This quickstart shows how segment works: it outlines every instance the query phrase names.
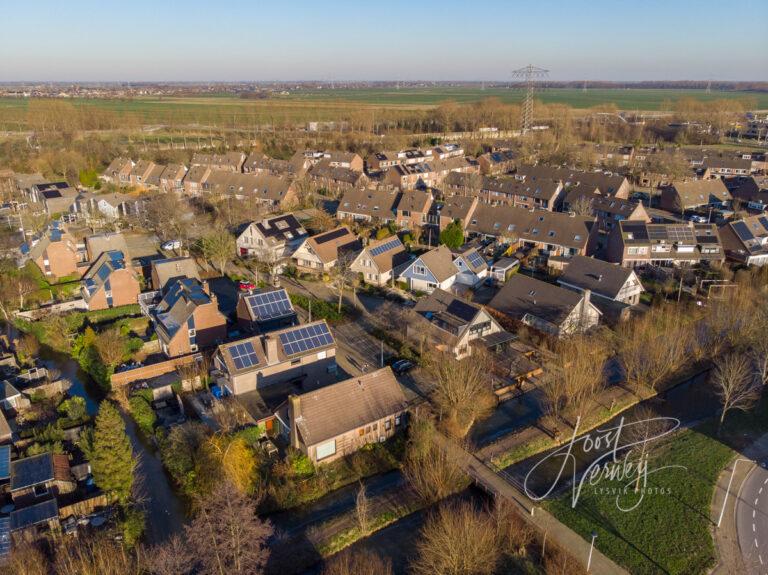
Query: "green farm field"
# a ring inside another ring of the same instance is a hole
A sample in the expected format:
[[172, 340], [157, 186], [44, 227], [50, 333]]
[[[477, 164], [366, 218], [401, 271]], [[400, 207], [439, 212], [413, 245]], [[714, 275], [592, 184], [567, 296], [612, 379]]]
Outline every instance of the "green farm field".
[[[72, 107], [83, 114], [108, 116], [111, 120], [104, 120], [116, 128], [142, 124], [212, 124], [220, 126], [269, 124], [280, 125], [287, 123], [336, 120], [354, 115], [385, 112], [389, 117], [429, 110], [447, 101], [465, 104], [493, 97], [510, 104], [521, 102], [522, 94], [519, 90], [500, 88], [481, 89], [474, 87], [437, 87], [433, 88], [306, 90], [262, 100], [243, 99], [227, 95], [216, 95], [193, 97], [143, 97], [128, 99], [74, 99], [46, 101]], [[538, 98], [546, 103], [563, 103], [578, 109], [584, 109], [603, 104], [615, 104], [619, 109], [652, 111], [662, 109], [665, 104], [681, 98], [693, 98], [705, 101], [721, 99], [746, 99], [759, 108], [768, 108], [768, 93], [746, 92], [706, 92], [701, 90], [626, 89], [551, 89], [539, 93]], [[41, 101], [0, 97], [0, 130], [27, 127], [33, 115], [29, 109], [39, 105]]]

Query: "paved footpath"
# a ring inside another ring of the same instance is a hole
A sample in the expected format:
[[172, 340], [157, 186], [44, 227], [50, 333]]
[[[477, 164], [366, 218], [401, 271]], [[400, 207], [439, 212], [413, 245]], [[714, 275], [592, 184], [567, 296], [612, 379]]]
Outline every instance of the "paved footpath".
[[720, 526], [715, 528], [715, 541], [718, 553], [718, 564], [713, 571], [713, 575], [729, 575], [733, 574], [760, 575], [768, 574], [768, 468], [768, 434], [765, 434], [732, 460], [719, 477], [712, 503], [711, 518], [715, 526], [720, 521]]
[[[438, 440], [460, 466], [483, 488], [497, 497], [502, 497], [514, 504], [521, 516], [541, 532], [545, 532], [576, 559], [586, 564], [591, 545], [577, 533], [559, 521], [549, 513], [537, 506], [531, 516], [532, 502], [520, 490], [485, 464], [479, 459], [442, 435], [437, 433]], [[628, 572], [595, 548], [593, 551], [590, 572], [599, 575], [629, 575]]]

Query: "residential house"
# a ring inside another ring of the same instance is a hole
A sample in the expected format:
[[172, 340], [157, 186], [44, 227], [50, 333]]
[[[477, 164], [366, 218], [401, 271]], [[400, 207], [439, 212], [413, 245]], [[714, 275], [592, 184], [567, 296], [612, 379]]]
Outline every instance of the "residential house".
[[435, 147], [430, 150], [432, 158], [436, 160], [444, 160], [452, 158], [461, 157], [465, 155], [463, 147], [456, 143], [445, 143], [447, 144], [442, 144]]
[[759, 266], [768, 265], [768, 213], [759, 215], [750, 216], [740, 220], [727, 222], [719, 231], [725, 253], [729, 259], [745, 264]]
[[130, 184], [130, 177], [133, 167], [133, 162], [129, 158], [119, 157], [113, 160], [100, 176], [100, 179], [108, 183], [109, 183], [121, 186], [126, 186]]
[[481, 174], [486, 175], [497, 175], [512, 172], [515, 167], [515, 154], [510, 150], [498, 150], [486, 153], [478, 157], [478, 162]]
[[154, 290], [165, 291], [167, 286], [174, 280], [185, 278], [193, 278], [199, 281], [201, 280], [199, 268], [193, 257], [177, 257], [173, 258], [154, 260], [151, 263], [151, 282]]
[[640, 301], [640, 295], [645, 291], [639, 278], [633, 269], [624, 267], [591, 257], [574, 256], [569, 262], [563, 273], [557, 280], [558, 284], [565, 288], [580, 292], [587, 290], [591, 291], [591, 301], [605, 313], [601, 303], [618, 303], [630, 306], [637, 305]]
[[166, 168], [166, 166], [158, 164], [153, 164], [151, 169], [148, 175], [146, 176], [143, 187], [153, 190], [161, 190], [161, 179], [162, 175]]
[[204, 166], [214, 170], [220, 170], [234, 172], [242, 172], [242, 168], [246, 158], [245, 153], [233, 151], [222, 154], [214, 154], [194, 153], [191, 163], [192, 166]]
[[291, 177], [295, 175], [295, 166], [289, 160], [280, 160], [269, 157], [262, 153], [256, 152], [252, 152], [247, 158], [243, 166], [243, 173], [252, 173], [266, 175], [270, 175]]
[[211, 294], [207, 284], [195, 278], [184, 277], [172, 280], [166, 287], [162, 299], [152, 312], [152, 318], [162, 351], [169, 357], [176, 357], [214, 346], [224, 340], [227, 334], [226, 317], [219, 311], [216, 297]]
[[328, 273], [336, 264], [340, 256], [352, 258], [361, 248], [361, 242], [345, 225], [307, 238], [301, 243], [292, 256], [298, 268], [307, 271], [319, 273]]
[[416, 228], [424, 226], [428, 223], [428, 215], [433, 202], [433, 195], [429, 192], [415, 191], [407, 191], [400, 194], [395, 210], [395, 223], [402, 228], [412, 230]]
[[747, 176], [751, 174], [752, 170], [752, 160], [738, 157], [716, 156], [707, 156], [704, 161], [704, 166], [713, 177]]
[[519, 269], [520, 262], [517, 258], [509, 257], [501, 257], [490, 266], [489, 276], [496, 282], [503, 283]]
[[11, 535], [19, 536], [19, 534], [29, 530], [34, 533], [39, 529], [44, 526], [51, 530], [57, 530], [60, 528], [58, 503], [55, 498], [51, 498], [20, 508], [12, 510], [8, 518], [8, 530]]
[[407, 165], [424, 163], [432, 159], [432, 150], [408, 149], [397, 151], [386, 151], [378, 152], [368, 159], [368, 169], [373, 172], [382, 172], [396, 165]]
[[452, 155], [441, 159], [437, 158], [433, 159], [429, 164], [432, 171], [432, 186], [437, 187], [441, 186], [446, 177], [455, 172], [470, 174], [479, 174], [480, 170], [479, 165], [475, 161], [460, 155]]
[[106, 233], [95, 234], [85, 238], [85, 242], [87, 261], [94, 262], [102, 253], [110, 251], [117, 251], [121, 253], [125, 256], [126, 262], [131, 259], [127, 244], [124, 237], [121, 233], [105, 232]]
[[541, 165], [519, 165], [516, 171], [516, 176], [533, 183], [537, 180], [557, 180], [561, 182], [566, 190], [579, 186], [591, 191], [597, 189], [600, 195], [627, 199], [631, 190], [631, 186], [625, 177], [615, 173], [597, 171], [591, 172]]
[[411, 340], [420, 342], [425, 340], [440, 351], [451, 353], [459, 360], [472, 354], [471, 344], [475, 341], [503, 330], [496, 320], [481, 306], [468, 302], [440, 289], [435, 289], [432, 293], [418, 301], [412, 311], [407, 327], [407, 334]]
[[159, 188], [166, 193], [172, 193], [181, 194], [184, 190], [184, 180], [188, 170], [187, 167], [181, 164], [175, 164], [171, 163], [164, 167], [160, 175]]
[[29, 196], [32, 201], [41, 205], [46, 213], [51, 216], [58, 214], [64, 214], [76, 211], [76, 203], [79, 192], [66, 182], [50, 182], [48, 183], [40, 183], [32, 185], [29, 191]]
[[566, 289], [517, 273], [509, 279], [489, 303], [489, 307], [539, 331], [557, 337], [561, 337], [585, 331], [597, 325], [602, 314], [590, 299], [591, 294], [589, 290], [578, 292]]
[[302, 394], [289, 396], [288, 401], [276, 415], [281, 424], [282, 433], [289, 437], [290, 445], [304, 454], [315, 464], [324, 464], [354, 453], [366, 445], [383, 442], [406, 426], [407, 400], [390, 367], [386, 367], [373, 372], [355, 377]]
[[222, 385], [232, 394], [239, 395], [267, 387], [284, 383], [299, 383], [308, 387], [328, 380], [336, 371], [336, 342], [324, 319], [312, 323], [295, 326], [220, 345], [214, 357], [214, 375], [218, 383]]
[[347, 169], [359, 172], [364, 172], [364, 162], [361, 156], [352, 152], [332, 151], [325, 154], [327, 155], [320, 163], [327, 161], [330, 167]]
[[75, 490], [76, 484], [72, 476], [67, 455], [61, 454], [45, 453], [12, 461], [10, 469], [10, 494], [17, 509], [38, 503], [43, 500], [59, 497]]
[[400, 193], [386, 190], [356, 189], [346, 190], [340, 201], [336, 215], [337, 219], [344, 221], [365, 221], [375, 223], [387, 223], [395, 219], [395, 208], [400, 198]]
[[533, 180], [527, 180], [516, 176], [500, 177], [479, 177], [473, 174], [453, 173], [446, 178], [444, 188], [446, 194], [458, 194], [464, 196], [474, 196], [479, 198], [481, 202], [496, 205], [510, 205], [530, 209], [540, 209], [552, 211], [559, 207], [563, 194], [563, 184], [558, 180], [552, 180], [540, 178]]
[[400, 239], [396, 235], [372, 241], [362, 249], [350, 266], [350, 270], [358, 274], [367, 283], [379, 286], [386, 285], [393, 280], [396, 270], [408, 261], [408, 255]]
[[202, 186], [204, 192], [214, 193], [233, 196], [239, 199], [254, 201], [271, 210], [284, 209], [289, 209], [297, 203], [298, 199], [295, 183], [287, 178], [283, 177], [253, 173], [245, 174], [222, 171], [212, 171]]
[[[147, 187], [149, 177], [156, 165], [153, 162], [145, 160], [139, 160], [133, 164], [129, 178], [131, 185], [139, 187]], [[159, 173], [158, 175], [158, 185], [159, 183]]]
[[455, 285], [473, 287], [480, 283], [488, 274], [488, 265], [475, 248], [469, 248], [455, 253], [445, 246], [441, 245], [421, 255], [411, 262], [400, 274], [399, 279], [407, 282], [409, 289], [429, 293], [436, 289], [449, 290]]
[[651, 222], [651, 218], [642, 203], [614, 197], [586, 193], [577, 187], [566, 196], [563, 206], [565, 211], [583, 214], [587, 213], [595, 216], [599, 232], [597, 247], [601, 249], [607, 246], [608, 236], [618, 222], [623, 220]]
[[88, 306], [89, 311], [104, 309], [137, 303], [141, 288], [137, 276], [121, 251], [107, 251], [98, 256], [84, 275], [81, 282], [81, 290], [82, 296]]
[[238, 236], [236, 240], [237, 253], [241, 256], [260, 256], [276, 262], [291, 256], [308, 236], [307, 231], [293, 214], [284, 214], [248, 224]]
[[716, 224], [696, 224], [689, 222], [674, 224], [650, 224], [634, 221], [622, 221], [613, 231], [609, 239], [607, 254], [608, 261], [618, 263], [626, 267], [636, 267], [650, 264], [660, 266], [683, 266], [706, 262], [722, 262], [725, 258]]
[[358, 170], [336, 164], [329, 159], [326, 159], [316, 164], [309, 170], [308, 175], [309, 179], [316, 187], [323, 188], [331, 192], [337, 193], [356, 188], [363, 188], [368, 184], [368, 179], [362, 170]]
[[109, 219], [113, 220], [139, 214], [143, 208], [144, 201], [142, 198], [117, 192], [89, 196], [89, 210], [99, 212]]
[[238, 293], [238, 302], [236, 308], [237, 321], [240, 328], [251, 333], [264, 333], [293, 326], [298, 324], [297, 314], [285, 289], [264, 288], [247, 292]]
[[2, 380], [0, 383], [0, 406], [5, 410], [19, 410], [25, 402], [25, 400], [22, 394], [13, 384], [10, 380]]
[[186, 195], [193, 196], [198, 196], [203, 193], [205, 183], [212, 173], [212, 169], [206, 165], [192, 165], [187, 172], [183, 181], [183, 190]]
[[23, 243], [20, 249], [22, 259], [18, 262], [22, 265], [27, 261], [33, 261], [44, 275], [55, 278], [61, 278], [74, 275], [79, 275], [78, 264], [80, 260], [80, 256], [75, 239], [65, 230], [59, 221], [54, 221], [38, 238]]
[[430, 208], [427, 219], [429, 224], [437, 226], [439, 230], [443, 230], [450, 223], [456, 221], [461, 222], [462, 230], [466, 228], [479, 203], [478, 197], [464, 196], [448, 196], [444, 200], [433, 202]]
[[763, 212], [768, 211], [768, 176], [751, 176], [745, 177], [728, 178], [723, 180], [732, 195], [735, 204], [737, 201], [751, 211]]
[[497, 243], [516, 248], [537, 248], [542, 255], [569, 257], [575, 255], [591, 255], [597, 244], [597, 225], [594, 217], [587, 217], [570, 214], [537, 210], [532, 211], [511, 206], [495, 206], [480, 204], [476, 209], [466, 229], [470, 234], [495, 238]]
[[684, 214], [688, 211], [703, 208], [725, 207], [731, 202], [732, 196], [721, 179], [712, 179], [710, 180], [696, 180], [676, 182], [662, 190], [660, 206], [665, 210], [679, 214]]
[[437, 185], [437, 175], [434, 171], [429, 163], [417, 163], [413, 164], [398, 164], [386, 169], [384, 173], [383, 182], [401, 190], [412, 190], [429, 188]]

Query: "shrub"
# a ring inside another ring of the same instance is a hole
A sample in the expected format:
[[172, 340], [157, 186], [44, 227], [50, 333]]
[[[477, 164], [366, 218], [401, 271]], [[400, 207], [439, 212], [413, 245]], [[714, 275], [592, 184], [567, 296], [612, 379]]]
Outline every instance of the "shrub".
[[151, 436], [155, 426], [157, 419], [156, 415], [150, 404], [147, 400], [145, 396], [138, 394], [133, 394], [129, 399], [129, 403], [131, 414], [139, 427], [147, 436]]
[[123, 533], [123, 540], [128, 547], [133, 547], [143, 535], [145, 528], [145, 515], [143, 511], [133, 507], [125, 509], [123, 519], [120, 524], [121, 529]]
[[87, 414], [85, 398], [78, 396], [74, 396], [62, 402], [58, 407], [58, 412], [66, 416], [70, 420], [78, 420]]

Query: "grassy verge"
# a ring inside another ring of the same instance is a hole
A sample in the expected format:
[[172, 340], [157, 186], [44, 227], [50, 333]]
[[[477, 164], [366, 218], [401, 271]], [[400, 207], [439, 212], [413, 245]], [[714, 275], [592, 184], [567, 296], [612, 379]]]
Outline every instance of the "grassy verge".
[[[503, 469], [527, 458], [559, 446], [570, 441], [573, 430], [561, 434], [557, 439], [544, 434], [539, 438], [517, 446], [506, 452], [495, 457], [491, 461], [491, 465], [498, 470]], [[604, 406], [599, 406], [580, 422], [579, 428], [580, 434], [585, 433], [599, 426], [632, 407], [645, 398], [634, 395], [626, 395], [610, 409]]]
[[352, 545], [361, 539], [369, 536], [378, 531], [423, 508], [425, 505], [415, 502], [398, 506], [393, 509], [389, 509], [372, 517], [369, 526], [368, 531], [364, 533], [358, 526], [347, 529], [337, 534], [322, 544], [318, 546], [318, 552], [324, 557], [328, 557], [335, 554]]

